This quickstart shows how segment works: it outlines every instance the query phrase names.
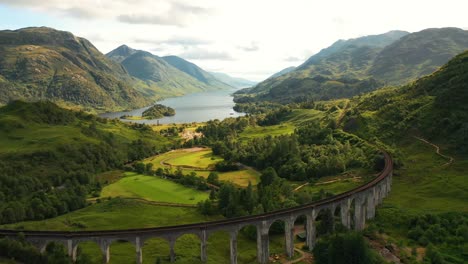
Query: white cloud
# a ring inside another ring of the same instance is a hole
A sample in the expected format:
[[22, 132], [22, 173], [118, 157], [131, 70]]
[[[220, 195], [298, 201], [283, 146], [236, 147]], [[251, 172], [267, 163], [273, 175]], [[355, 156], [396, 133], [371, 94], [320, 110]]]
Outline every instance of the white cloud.
[[259, 50], [259, 46], [257, 42], [252, 42], [248, 45], [242, 46], [238, 46], [238, 48], [244, 51], [249, 52], [257, 51]]
[[195, 48], [177, 55], [181, 57], [190, 60], [209, 60], [226, 61], [230, 61], [234, 60], [232, 56], [229, 53], [222, 51], [204, 50], [206, 49]]
[[[152, 51], [157, 51], [158, 55], [181, 54], [206, 69], [223, 69], [226, 73], [255, 80], [261, 80], [280, 70], [293, 64], [299, 64], [309, 56], [330, 45], [338, 39], [354, 38], [365, 35], [376, 34], [398, 29], [412, 32], [431, 27], [467, 27], [466, 12], [468, 5], [467, 0], [446, 0], [442, 3], [435, 0], [395, 0], [391, 1], [357, 0], [352, 1], [340, 0], [319, 1], [301, 0], [254, 0], [69, 0], [0, 0], [0, 5], [13, 7], [21, 18], [21, 10], [27, 9], [61, 21], [56, 27], [90, 39], [103, 53], [125, 43], [134, 48]], [[41, 26], [21, 22], [19, 18], [15, 23], [24, 26]]]

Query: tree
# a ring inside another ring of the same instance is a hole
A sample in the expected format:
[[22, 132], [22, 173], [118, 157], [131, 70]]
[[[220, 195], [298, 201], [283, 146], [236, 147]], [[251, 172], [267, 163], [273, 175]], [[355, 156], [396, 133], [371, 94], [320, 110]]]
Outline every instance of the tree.
[[147, 174], [152, 174], [153, 163], [152, 165], [152, 163], [147, 163], [146, 166], [145, 170]]
[[373, 253], [361, 234], [359, 233], [351, 232], [342, 234], [334, 235], [330, 237], [319, 240], [313, 250], [314, 256], [317, 264], [327, 264], [331, 263], [336, 264], [373, 264], [384, 263], [377, 254]]
[[219, 185], [219, 177], [218, 173], [214, 172], [210, 172], [210, 173], [207, 179], [207, 182], [214, 185]]
[[259, 185], [263, 187], [265, 187], [271, 185], [278, 177], [278, 176], [274, 168], [270, 167], [267, 167], [262, 173], [260, 177], [260, 181]]
[[135, 164], [135, 171], [140, 174], [144, 174], [146, 169], [146, 167], [144, 163], [140, 162], [139, 162]]

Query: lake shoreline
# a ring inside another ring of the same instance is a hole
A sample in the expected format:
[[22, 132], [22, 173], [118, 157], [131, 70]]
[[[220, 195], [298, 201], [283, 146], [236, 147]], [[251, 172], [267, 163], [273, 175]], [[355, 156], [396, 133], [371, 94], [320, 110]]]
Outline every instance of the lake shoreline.
[[[100, 117], [108, 118], [112, 119], [116, 118], [125, 122], [129, 122], [149, 124], [169, 124], [173, 123], [177, 124], [197, 122], [205, 122], [211, 120], [217, 119], [221, 120], [230, 117], [244, 116], [244, 113], [236, 112], [233, 108], [235, 104], [232, 95], [235, 91], [229, 90], [225, 91], [215, 91], [187, 94], [182, 96], [167, 98], [157, 101], [150, 105], [145, 107], [127, 111], [110, 112], [99, 114]], [[160, 118], [158, 119], [141, 119], [137, 118], [129, 119], [122, 119], [121, 116], [130, 116], [141, 117], [143, 112], [155, 104], [161, 104], [175, 109], [176, 113], [174, 116]]]

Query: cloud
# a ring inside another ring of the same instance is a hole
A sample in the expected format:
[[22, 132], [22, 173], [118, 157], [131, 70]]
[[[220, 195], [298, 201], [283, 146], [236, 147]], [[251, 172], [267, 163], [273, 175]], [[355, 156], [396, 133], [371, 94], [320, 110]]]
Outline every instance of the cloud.
[[164, 44], [170, 45], [191, 46], [195, 46], [211, 44], [213, 42], [211, 41], [210, 41], [194, 37], [190, 37], [176, 36], [177, 37], [173, 37], [166, 39], [163, 40], [159, 39], [144, 39], [138, 38], [140, 39], [135, 39], [134, 42], [138, 43], [155, 44], [159, 45]]
[[186, 25], [185, 24], [182, 19], [176, 16], [172, 16], [164, 15], [160, 16], [141, 14], [130, 14], [126, 15], [121, 15], [117, 16], [117, 20], [120, 22], [131, 24], [151, 24], [166, 25], [170, 25], [182, 27]]
[[291, 62], [295, 62], [302, 61], [304, 60], [298, 57], [290, 56], [291, 57], [287, 57], [282, 60], [284, 61]]
[[113, 19], [123, 23], [134, 24], [147, 24], [184, 27], [190, 24], [201, 16], [211, 14], [213, 10], [211, 8], [199, 6], [193, 6], [190, 2], [185, 3], [180, 0], [136, 0], [132, 1], [124, 0], [102, 0], [98, 1], [94, 0], [67, 1], [57, 0], [0, 0], [0, 4], [19, 7], [24, 7], [36, 11], [55, 14], [64, 17], [71, 17], [79, 19]]
[[202, 49], [196, 48], [198, 49], [193, 49], [189, 51], [177, 55], [186, 59], [201, 60], [214, 60], [231, 61], [235, 59], [229, 54], [229, 53], [221, 51], [214, 51]]
[[140, 13], [124, 14], [117, 16], [117, 20], [124, 23], [135, 24], [145, 24], [168, 25], [182, 27], [184, 27], [188, 25], [190, 21], [194, 19], [198, 16], [205, 15], [211, 13], [211, 9], [188, 5], [181, 3], [177, 2], [173, 2], [166, 11], [156, 15], [152, 13], [150, 14], [144, 13]]
[[99, 16], [99, 15], [92, 10], [78, 7], [70, 7], [72, 8], [61, 9], [57, 11], [64, 13], [63, 14], [66, 16], [71, 16], [76, 18], [85, 19], [93, 18]]
[[259, 50], [259, 46], [257, 42], [252, 42], [248, 45], [244, 46], [238, 46], [237, 48], [247, 52], [251, 52]]

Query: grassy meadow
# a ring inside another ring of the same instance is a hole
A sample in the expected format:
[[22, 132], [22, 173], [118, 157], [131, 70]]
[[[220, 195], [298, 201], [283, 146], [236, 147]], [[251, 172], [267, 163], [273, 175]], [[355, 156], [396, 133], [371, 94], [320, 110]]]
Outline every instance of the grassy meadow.
[[[223, 160], [220, 156], [213, 155], [211, 149], [207, 148], [193, 148], [191, 149], [179, 149], [164, 153], [163, 154], [148, 158], [143, 161], [145, 163], [153, 163], [153, 169], [162, 168], [167, 168], [175, 170], [179, 165], [185, 175], [194, 172], [199, 176], [207, 178], [217, 162], [221, 162]], [[244, 168], [240, 170], [228, 172], [218, 172], [219, 178], [222, 181], [229, 181], [241, 187], [246, 187], [250, 181], [254, 185], [258, 184], [260, 173], [251, 168]]]
[[441, 152], [447, 155], [452, 156], [456, 159], [451, 165], [443, 166], [448, 160], [436, 154], [434, 147], [412, 138], [406, 140], [407, 145], [401, 147], [404, 166], [396, 171], [394, 175], [393, 186], [390, 195], [385, 201], [385, 206], [390, 207], [401, 208], [409, 212], [413, 212], [417, 213], [430, 211], [434, 213], [454, 211], [459, 212], [468, 212], [468, 182], [465, 168], [468, 166], [468, 158], [445, 152], [442, 145]]
[[[384, 232], [383, 239], [387, 244], [392, 243], [398, 245], [402, 250], [401, 256], [411, 256], [422, 259], [427, 249], [427, 245], [422, 245], [409, 238], [410, 227], [411, 219], [431, 215], [442, 217], [443, 215], [468, 214], [468, 184], [466, 170], [468, 159], [445, 151], [442, 145], [441, 152], [446, 155], [454, 157], [454, 162], [450, 165], [443, 165], [448, 161], [436, 154], [434, 147], [413, 138], [407, 138], [400, 147], [403, 166], [394, 172], [392, 190], [381, 206], [377, 208], [376, 218], [368, 223]], [[468, 248], [456, 247], [452, 240], [436, 245], [441, 255], [452, 261], [446, 263], [466, 263], [468, 259]], [[418, 252], [415, 256], [414, 251]]]
[[173, 182], [159, 177], [141, 175], [134, 173], [126, 172], [120, 180], [104, 187], [101, 192], [101, 197], [118, 197], [139, 198], [151, 201], [186, 204], [196, 204], [200, 201], [206, 200], [208, 197], [208, 193], [199, 191]]

